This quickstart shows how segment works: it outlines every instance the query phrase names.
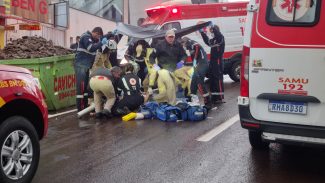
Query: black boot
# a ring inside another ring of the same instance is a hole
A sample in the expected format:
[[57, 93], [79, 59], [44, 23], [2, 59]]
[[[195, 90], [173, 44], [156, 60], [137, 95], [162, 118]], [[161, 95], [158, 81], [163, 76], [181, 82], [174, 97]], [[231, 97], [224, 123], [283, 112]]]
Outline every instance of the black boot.
[[211, 100], [209, 96], [205, 97], [204, 98], [205, 107], [206, 107], [208, 111], [212, 108], [212, 105]]
[[192, 102], [192, 97], [191, 96], [187, 96], [185, 97], [187, 102]]
[[77, 98], [76, 100], [76, 104], [78, 112], [82, 111], [84, 108], [85, 110], [83, 102], [83, 98]]
[[102, 119], [103, 117], [103, 113], [101, 112], [97, 112], [99, 113], [95, 113], [95, 119]]
[[125, 115], [130, 113], [131, 111], [127, 108], [129, 107], [124, 106], [126, 107], [121, 108], [117, 108], [116, 111], [117, 114], [120, 115]]
[[112, 118], [113, 116], [109, 110], [105, 109], [101, 112], [102, 116], [103, 116], [108, 119]]

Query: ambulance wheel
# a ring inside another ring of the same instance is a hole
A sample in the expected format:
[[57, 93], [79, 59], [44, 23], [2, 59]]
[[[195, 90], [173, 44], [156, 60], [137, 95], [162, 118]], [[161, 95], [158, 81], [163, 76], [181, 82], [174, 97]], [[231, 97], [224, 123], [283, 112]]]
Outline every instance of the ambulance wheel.
[[251, 145], [253, 148], [254, 149], [268, 149], [269, 147], [269, 142], [267, 142], [263, 141], [261, 136], [261, 132], [253, 131], [249, 131], [249, 141]]
[[231, 68], [229, 74], [230, 77], [233, 81], [238, 82], [240, 81], [240, 77], [241, 63], [242, 62], [238, 61], [234, 63]]
[[18, 116], [14, 116], [4, 120], [0, 126], [0, 143], [1, 151], [0, 155], [1, 159], [0, 178], [0, 182], [6, 183], [27, 182], [31, 182], [32, 179], [37, 169], [40, 155], [40, 147], [37, 133], [30, 121], [23, 117]]

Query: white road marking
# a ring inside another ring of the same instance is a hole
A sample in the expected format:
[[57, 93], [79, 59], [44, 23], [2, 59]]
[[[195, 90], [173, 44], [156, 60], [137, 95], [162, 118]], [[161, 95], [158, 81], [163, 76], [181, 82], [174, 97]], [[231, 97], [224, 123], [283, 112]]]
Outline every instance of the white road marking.
[[236, 122], [239, 121], [239, 113], [228, 120], [224, 122], [218, 126], [211, 130], [205, 134], [202, 135], [195, 140], [202, 142], [207, 142], [209, 141], [216, 136], [231, 126]]
[[49, 120], [51, 118], [52, 118], [62, 115], [74, 112], [78, 111], [76, 110], [78, 109], [74, 109], [72, 110], [66, 111], [64, 112], [51, 115], [48, 115]]

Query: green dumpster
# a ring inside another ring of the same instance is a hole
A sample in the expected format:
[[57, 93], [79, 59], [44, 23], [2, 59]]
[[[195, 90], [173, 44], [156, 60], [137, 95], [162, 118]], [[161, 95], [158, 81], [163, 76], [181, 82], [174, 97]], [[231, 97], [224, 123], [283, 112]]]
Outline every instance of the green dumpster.
[[41, 84], [42, 90], [46, 99], [46, 101], [49, 110], [56, 110], [75, 105], [76, 87], [76, 80], [73, 66], [74, 56], [72, 53], [71, 55], [59, 56], [41, 58], [25, 59], [1, 60], [0, 64], [13, 65], [23, 67], [28, 69], [32, 72], [33, 76], [38, 78]]

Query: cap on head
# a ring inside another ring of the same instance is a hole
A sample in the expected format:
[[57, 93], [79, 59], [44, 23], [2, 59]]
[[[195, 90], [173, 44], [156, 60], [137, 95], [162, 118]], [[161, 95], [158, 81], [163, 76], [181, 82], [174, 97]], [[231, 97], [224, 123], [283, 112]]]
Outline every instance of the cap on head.
[[103, 35], [103, 31], [101, 27], [96, 27], [91, 31], [94, 32], [95, 32], [99, 34], [99, 35]]
[[175, 31], [172, 29], [171, 29], [167, 31], [165, 35], [166, 37], [173, 36], [175, 37]]

